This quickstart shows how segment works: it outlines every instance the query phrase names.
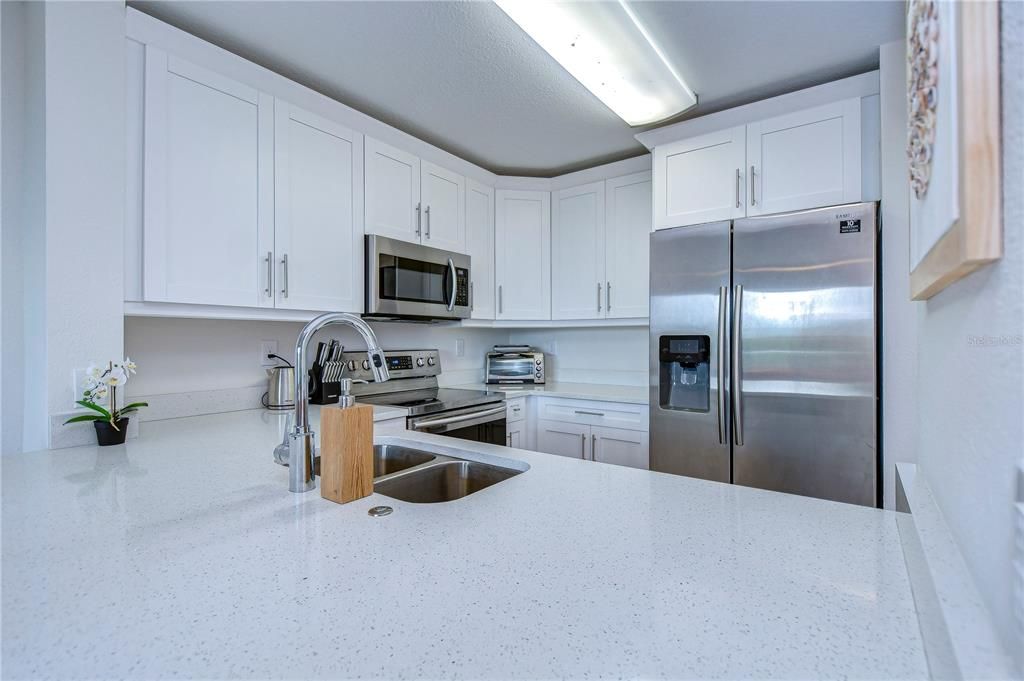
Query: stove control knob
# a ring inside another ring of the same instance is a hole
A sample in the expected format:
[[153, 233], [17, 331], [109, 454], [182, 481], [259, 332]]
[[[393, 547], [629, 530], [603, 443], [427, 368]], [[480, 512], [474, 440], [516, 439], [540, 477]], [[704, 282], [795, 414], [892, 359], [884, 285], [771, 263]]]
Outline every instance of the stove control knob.
[[348, 364], [347, 364], [349, 372], [350, 371], [355, 371], [356, 369], [356, 361], [354, 360], [349, 360]]
[[417, 358], [416, 363], [418, 367], [423, 367], [424, 365], [424, 361], [422, 357], [421, 358]]
[[427, 362], [427, 363], [429, 366], [433, 366], [435, 365], [435, 361], [433, 357], [428, 357]]
[[370, 363], [368, 359], [362, 361], [362, 367], [365, 371], [370, 369]]

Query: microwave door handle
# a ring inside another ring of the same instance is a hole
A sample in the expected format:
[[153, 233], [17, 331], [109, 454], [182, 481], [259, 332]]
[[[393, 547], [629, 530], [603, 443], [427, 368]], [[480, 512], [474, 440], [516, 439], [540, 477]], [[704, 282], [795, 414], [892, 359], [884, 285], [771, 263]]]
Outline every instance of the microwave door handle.
[[452, 258], [448, 258], [449, 281], [450, 281], [451, 296], [446, 308], [449, 312], [453, 311], [456, 298], [457, 278], [456, 269]]

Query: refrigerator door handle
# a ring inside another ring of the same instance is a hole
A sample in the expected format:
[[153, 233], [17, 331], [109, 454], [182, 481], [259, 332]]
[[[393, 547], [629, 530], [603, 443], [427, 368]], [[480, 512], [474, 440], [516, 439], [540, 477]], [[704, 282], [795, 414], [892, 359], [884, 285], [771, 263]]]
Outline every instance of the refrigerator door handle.
[[732, 364], [731, 368], [733, 385], [732, 390], [733, 412], [734, 440], [735, 445], [743, 446], [742, 384], [741, 349], [741, 337], [742, 329], [741, 325], [743, 290], [743, 286], [737, 283], [735, 290], [733, 312], [732, 355]]
[[717, 407], [719, 440], [720, 444], [726, 444], [727, 438], [725, 411], [725, 385], [724, 381], [726, 344], [726, 313], [728, 292], [727, 287], [721, 286], [719, 292], [718, 328], [717, 349]]

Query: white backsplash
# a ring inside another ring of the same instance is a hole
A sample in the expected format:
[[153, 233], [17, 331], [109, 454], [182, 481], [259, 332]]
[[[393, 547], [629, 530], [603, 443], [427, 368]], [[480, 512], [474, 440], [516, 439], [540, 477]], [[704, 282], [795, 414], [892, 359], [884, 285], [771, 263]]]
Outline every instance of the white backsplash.
[[516, 330], [510, 334], [509, 342], [529, 344], [545, 352], [547, 380], [560, 382], [593, 383], [633, 386], [648, 386], [648, 355], [649, 327], [619, 327], [614, 328], [587, 328]]

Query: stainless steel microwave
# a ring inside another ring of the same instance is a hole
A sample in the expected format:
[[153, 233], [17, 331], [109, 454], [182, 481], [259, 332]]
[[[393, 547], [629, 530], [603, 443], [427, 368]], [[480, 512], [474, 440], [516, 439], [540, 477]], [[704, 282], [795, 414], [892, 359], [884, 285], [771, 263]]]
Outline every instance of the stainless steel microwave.
[[365, 240], [365, 303], [364, 316], [382, 318], [430, 320], [452, 320], [468, 318], [470, 314], [469, 284], [471, 260], [469, 256], [375, 235], [366, 235]]
[[489, 384], [545, 384], [545, 368], [544, 353], [535, 351], [521, 352], [500, 352], [496, 351], [486, 353], [485, 381]]

